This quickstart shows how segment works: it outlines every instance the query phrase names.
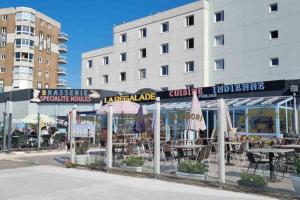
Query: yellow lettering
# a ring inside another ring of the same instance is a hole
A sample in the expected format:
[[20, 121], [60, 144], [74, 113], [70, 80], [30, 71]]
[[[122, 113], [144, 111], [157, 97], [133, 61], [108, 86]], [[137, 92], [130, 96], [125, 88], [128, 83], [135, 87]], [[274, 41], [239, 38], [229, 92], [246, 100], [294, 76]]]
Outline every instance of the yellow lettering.
[[42, 95], [45, 96], [46, 96], [46, 90], [42, 90]]

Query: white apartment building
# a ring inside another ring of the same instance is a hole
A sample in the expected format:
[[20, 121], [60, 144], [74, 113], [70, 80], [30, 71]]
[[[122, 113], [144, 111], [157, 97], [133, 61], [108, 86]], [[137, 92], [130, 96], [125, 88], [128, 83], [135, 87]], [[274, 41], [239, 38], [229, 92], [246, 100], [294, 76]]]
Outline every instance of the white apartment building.
[[83, 53], [81, 70], [82, 74], [81, 86], [88, 89], [92, 88], [133, 92], [143, 88], [151, 88], [156, 90], [177, 89], [189, 87], [196, 87], [209, 86], [217, 84], [228, 84], [245, 82], [275, 80], [280, 79], [300, 79], [300, 66], [299, 61], [300, 37], [298, 37], [299, 28], [297, 24], [300, 19], [300, 1], [292, 0], [202, 0], [120, 25], [114, 27], [113, 34], [114, 40], [112, 46]]

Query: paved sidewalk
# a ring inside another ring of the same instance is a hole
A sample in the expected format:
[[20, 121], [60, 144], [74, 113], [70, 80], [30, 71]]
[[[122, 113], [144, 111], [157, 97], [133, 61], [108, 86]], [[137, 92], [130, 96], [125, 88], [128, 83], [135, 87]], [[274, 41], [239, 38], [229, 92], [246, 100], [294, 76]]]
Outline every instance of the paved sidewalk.
[[0, 170], [0, 185], [1, 191], [0, 200], [78, 200], [121, 200], [163, 200], [167, 199], [172, 200], [186, 200], [201, 199], [210, 200], [214, 199], [247, 200], [254, 199], [252, 200], [272, 199], [265, 197], [233, 192], [182, 184], [166, 182], [158, 180], [143, 178], [137, 178], [97, 172], [73, 169], [69, 169], [51, 166], [34, 166], [34, 167]]

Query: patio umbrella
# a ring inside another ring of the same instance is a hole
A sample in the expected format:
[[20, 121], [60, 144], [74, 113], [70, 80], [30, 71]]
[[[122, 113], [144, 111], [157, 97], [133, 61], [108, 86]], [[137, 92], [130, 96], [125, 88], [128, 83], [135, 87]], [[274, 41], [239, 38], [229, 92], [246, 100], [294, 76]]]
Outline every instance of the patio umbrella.
[[[117, 101], [105, 105], [101, 107], [101, 108], [97, 110], [97, 114], [106, 114], [108, 111], [110, 105], [114, 106], [113, 107], [113, 114], [136, 114], [138, 111], [140, 107], [140, 105], [134, 102], [128, 101]], [[147, 113], [146, 109], [143, 109], [143, 114], [147, 114]]]
[[[24, 119], [20, 120], [24, 123], [31, 124], [38, 124], [39, 120], [38, 114], [29, 114], [31, 115], [27, 115]], [[55, 119], [47, 115], [41, 114], [40, 115], [40, 123], [43, 124], [54, 124], [56, 123]]]
[[192, 105], [191, 106], [190, 114], [188, 115], [187, 130], [193, 130], [197, 131], [202, 130], [206, 130], [206, 126], [202, 113], [201, 106], [195, 91], [193, 91]]
[[145, 122], [143, 113], [143, 109], [141, 105], [139, 109], [140, 110], [138, 110], [135, 122], [133, 127], [133, 131], [137, 133], [141, 133], [145, 131]]

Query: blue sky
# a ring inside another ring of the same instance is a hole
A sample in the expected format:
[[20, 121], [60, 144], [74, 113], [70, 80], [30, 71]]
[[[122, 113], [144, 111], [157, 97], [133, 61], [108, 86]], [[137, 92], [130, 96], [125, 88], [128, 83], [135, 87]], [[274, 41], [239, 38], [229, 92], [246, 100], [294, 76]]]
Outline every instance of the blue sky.
[[68, 63], [66, 66], [68, 70], [68, 74], [66, 77], [69, 85], [73, 88], [80, 88], [80, 61], [81, 53], [87, 51], [111, 45], [113, 37], [112, 30], [114, 24], [120, 24], [124, 21], [127, 22], [162, 11], [196, 1], [197, 0], [114, 0], [105, 1], [103, 0], [0, 0], [0, 8], [21, 6], [30, 7], [43, 13], [60, 22], [62, 26], [62, 31], [69, 34], [69, 40], [67, 44], [69, 46], [69, 50], [67, 54], [68, 58]]

